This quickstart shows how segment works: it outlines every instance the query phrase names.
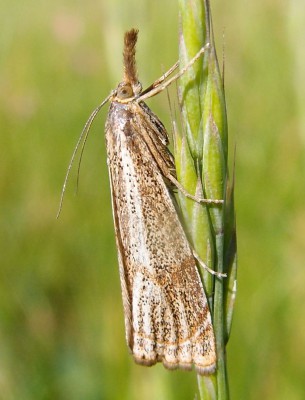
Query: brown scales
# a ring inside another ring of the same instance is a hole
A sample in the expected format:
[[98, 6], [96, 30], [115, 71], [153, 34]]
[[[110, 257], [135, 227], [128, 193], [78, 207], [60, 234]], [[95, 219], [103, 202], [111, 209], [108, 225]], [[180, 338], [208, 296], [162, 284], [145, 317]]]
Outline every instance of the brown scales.
[[138, 36], [138, 30], [132, 29], [124, 34], [124, 49], [123, 53], [124, 67], [124, 81], [133, 85], [138, 83], [138, 79], [136, 65], [135, 56], [136, 48], [136, 44]]

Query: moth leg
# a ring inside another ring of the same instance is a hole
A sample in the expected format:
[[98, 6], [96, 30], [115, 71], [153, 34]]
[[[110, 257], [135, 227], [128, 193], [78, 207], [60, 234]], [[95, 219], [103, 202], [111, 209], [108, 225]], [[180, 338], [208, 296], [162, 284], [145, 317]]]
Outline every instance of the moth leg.
[[224, 200], [214, 199], [207, 199], [195, 196], [187, 192], [187, 191], [177, 180], [174, 176], [169, 173], [170, 174], [166, 174], [166, 178], [172, 182], [174, 186], [176, 186], [179, 191], [186, 197], [191, 199], [199, 203], [214, 204], [223, 204], [224, 202]]
[[192, 248], [192, 252], [194, 257], [203, 268], [213, 275], [217, 276], [219, 278], [227, 277], [227, 274], [225, 273], [218, 272], [213, 270], [207, 266], [199, 256], [197, 252], [193, 249]]
[[137, 99], [136, 101], [138, 102], [142, 101], [159, 93], [165, 89], [172, 83], [175, 81], [187, 71], [200, 57], [210, 46], [208, 42], [204, 47], [202, 47], [194, 57], [177, 73], [167, 81], [161, 85], [162, 84], [160, 84], [153, 88], [149, 91], [145, 90], [145, 94], [143, 91], [141, 94]]
[[141, 96], [149, 92], [153, 89], [157, 87], [170, 75], [171, 75], [174, 70], [178, 68], [179, 64], [179, 61], [177, 61], [174, 65], [159, 78], [155, 81], [147, 88], [143, 91], [141, 92]]

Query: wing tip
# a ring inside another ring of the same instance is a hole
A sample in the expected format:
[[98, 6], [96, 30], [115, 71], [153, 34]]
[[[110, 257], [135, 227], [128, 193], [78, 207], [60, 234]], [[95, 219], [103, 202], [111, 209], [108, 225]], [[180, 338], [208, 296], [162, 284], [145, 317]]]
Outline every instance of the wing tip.
[[149, 358], [148, 358], [143, 354], [140, 356], [133, 354], [134, 361], [139, 365], [150, 367], [158, 363], [158, 362], [162, 362], [164, 367], [169, 370], [176, 370], [178, 369], [183, 370], [190, 371], [194, 369], [198, 374], [204, 376], [213, 374], [216, 370], [216, 357], [212, 357], [206, 356], [199, 364], [194, 360], [189, 361], [191, 362], [178, 360], [174, 361], [168, 361], [162, 356], [156, 354]]

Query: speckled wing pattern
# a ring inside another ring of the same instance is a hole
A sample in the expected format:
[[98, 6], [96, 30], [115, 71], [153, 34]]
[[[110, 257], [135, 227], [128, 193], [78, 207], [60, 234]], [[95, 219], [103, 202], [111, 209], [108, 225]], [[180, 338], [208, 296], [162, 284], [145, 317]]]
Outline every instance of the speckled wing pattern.
[[198, 373], [203, 374], [213, 373], [216, 365], [215, 339], [207, 300], [192, 252], [176, 212], [164, 173], [166, 169], [174, 174], [174, 166], [172, 157], [167, 148], [167, 134], [163, 125], [144, 103], [129, 102], [123, 103], [112, 101], [106, 124], [106, 139], [109, 173], [111, 182], [113, 213], [116, 235], [125, 319], [126, 337], [128, 345], [136, 362], [145, 365], [152, 365], [159, 361], [166, 367], [172, 369], [178, 368], [191, 369], [193, 365]]

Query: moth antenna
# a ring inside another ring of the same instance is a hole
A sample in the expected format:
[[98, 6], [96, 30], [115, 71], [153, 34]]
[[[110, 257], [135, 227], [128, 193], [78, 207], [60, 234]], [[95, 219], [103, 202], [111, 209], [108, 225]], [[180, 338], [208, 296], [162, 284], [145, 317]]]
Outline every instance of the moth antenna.
[[[88, 126], [87, 127], [84, 131], [84, 137], [81, 149], [80, 156], [78, 164], [77, 176], [76, 187], [76, 191], [74, 192], [78, 193], [79, 181], [80, 172], [81, 164], [83, 156], [84, 151], [88, 137], [92, 123], [99, 110], [95, 109], [93, 112], [89, 118], [89, 119], [86, 124], [88, 123]], [[92, 117], [91, 121], [89, 123], [90, 117]]]
[[59, 206], [56, 218], [58, 219], [60, 215], [62, 209], [64, 196], [66, 189], [67, 184], [71, 169], [76, 155], [80, 145], [84, 137], [84, 144], [83, 142], [81, 157], [83, 152], [92, 123], [100, 110], [109, 100], [112, 97], [113, 93], [112, 91], [109, 96], [92, 112], [87, 121], [83, 129], [75, 147], [71, 158], [68, 167], [65, 177], [63, 186], [61, 194]]
[[83, 155], [86, 144], [90, 130], [92, 124], [95, 117], [98, 112], [98, 110], [95, 115], [93, 117], [90, 123], [87, 128], [82, 145], [81, 149], [80, 156], [78, 164], [77, 176], [76, 187], [76, 193], [78, 193], [79, 181], [80, 171]]
[[124, 48], [123, 52], [124, 70], [124, 81], [129, 83], [133, 85], [138, 83], [138, 79], [137, 72], [135, 57], [136, 50], [136, 46], [138, 35], [138, 30], [134, 29], [130, 29], [132, 30], [126, 32], [124, 36]]

